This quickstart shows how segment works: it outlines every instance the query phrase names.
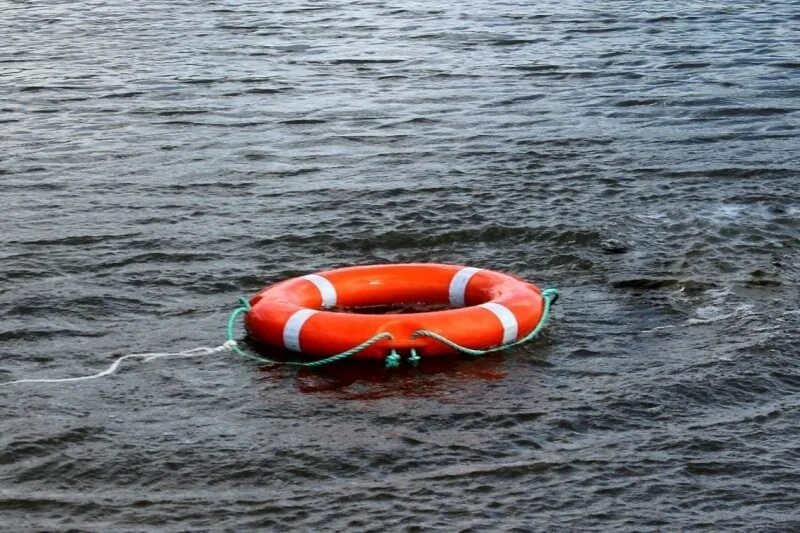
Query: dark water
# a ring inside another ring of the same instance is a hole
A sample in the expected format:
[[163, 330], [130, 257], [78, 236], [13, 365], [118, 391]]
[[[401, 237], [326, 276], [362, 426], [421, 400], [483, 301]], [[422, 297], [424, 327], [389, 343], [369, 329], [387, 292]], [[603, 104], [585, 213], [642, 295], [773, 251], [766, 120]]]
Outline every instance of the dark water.
[[311, 530], [385, 531], [586, 530], [797, 530], [800, 526], [800, 190], [800, 5], [796, 2], [155, 2], [5, 2], [0, 6], [0, 380], [94, 374], [122, 354], [220, 345], [227, 313], [240, 297], [282, 278], [350, 264], [417, 261], [452, 262], [502, 270], [563, 291], [550, 328], [534, 343], [500, 355], [387, 373], [350, 367], [320, 372], [262, 369], [229, 355], [128, 364], [114, 377], [73, 384], [22, 384], [0, 388], [0, 529], [100, 531]]

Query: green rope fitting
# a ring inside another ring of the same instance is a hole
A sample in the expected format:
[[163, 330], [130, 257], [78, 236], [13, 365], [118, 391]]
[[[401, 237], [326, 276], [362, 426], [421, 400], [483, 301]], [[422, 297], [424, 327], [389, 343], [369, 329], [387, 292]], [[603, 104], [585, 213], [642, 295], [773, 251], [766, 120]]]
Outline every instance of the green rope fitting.
[[392, 349], [391, 353], [386, 357], [385, 362], [385, 368], [390, 369], [399, 368], [402, 359], [400, 355], [395, 351], [397, 350]]
[[408, 359], [409, 364], [414, 367], [417, 367], [422, 358], [419, 356], [414, 348], [411, 348], [410, 353], [410, 355]]
[[485, 349], [474, 349], [462, 346], [433, 331], [427, 330], [418, 330], [413, 333], [411, 337], [427, 337], [432, 338], [458, 351], [471, 356], [476, 357], [495, 352], [504, 350], [527, 342], [536, 337], [546, 324], [550, 317], [552, 305], [558, 300], [559, 296], [558, 290], [554, 288], [549, 288], [542, 291], [541, 296], [544, 303], [544, 308], [542, 314], [538, 323], [529, 334], [517, 341]]

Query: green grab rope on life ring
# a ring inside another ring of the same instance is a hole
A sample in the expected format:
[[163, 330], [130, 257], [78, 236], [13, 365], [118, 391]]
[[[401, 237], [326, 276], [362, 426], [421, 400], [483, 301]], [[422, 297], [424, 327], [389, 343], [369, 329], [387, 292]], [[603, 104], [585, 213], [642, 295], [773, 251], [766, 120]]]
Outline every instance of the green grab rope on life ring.
[[[322, 366], [344, 360], [383, 340], [389, 340], [394, 337], [388, 332], [379, 333], [350, 349], [338, 354], [322, 359], [314, 361], [281, 361], [269, 359], [249, 353], [240, 347], [235, 338], [235, 327], [237, 319], [251, 310], [251, 306], [246, 298], [241, 297], [239, 306], [232, 311], [227, 322], [227, 340], [225, 344], [236, 354], [243, 358], [264, 364], [283, 365], [312, 368]], [[443, 343], [456, 350], [469, 356], [476, 357], [514, 347], [530, 341], [536, 337], [549, 320], [553, 304], [558, 300], [559, 294], [556, 288], [547, 288], [541, 293], [544, 303], [544, 309], [537, 325], [528, 335], [516, 341], [485, 349], [474, 349], [462, 346], [433, 331], [427, 330], [417, 330], [412, 333], [412, 337], [429, 337]], [[385, 359], [385, 368], [390, 369], [399, 367], [403, 358], [393, 349]], [[407, 360], [412, 366], [417, 366], [422, 359], [413, 348]]]

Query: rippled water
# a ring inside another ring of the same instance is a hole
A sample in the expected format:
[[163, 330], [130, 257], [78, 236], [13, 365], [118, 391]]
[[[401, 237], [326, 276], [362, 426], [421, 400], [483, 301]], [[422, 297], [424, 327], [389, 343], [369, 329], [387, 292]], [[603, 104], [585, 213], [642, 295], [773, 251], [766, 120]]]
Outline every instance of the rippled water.
[[264, 529], [339, 530], [788, 530], [800, 528], [800, 309], [800, 157], [800, 8], [796, 2], [316, 2], [112, 2], [0, 2], [0, 380], [91, 374], [122, 354], [220, 345], [224, 320], [238, 297], [289, 276], [358, 263], [422, 261], [451, 262], [508, 271], [563, 292], [551, 325], [537, 342], [503, 354], [387, 373], [348, 366], [315, 372], [260, 368], [229, 355], [128, 364], [117, 376], [74, 384], [22, 384], [0, 388], [0, 530], [181, 531]]

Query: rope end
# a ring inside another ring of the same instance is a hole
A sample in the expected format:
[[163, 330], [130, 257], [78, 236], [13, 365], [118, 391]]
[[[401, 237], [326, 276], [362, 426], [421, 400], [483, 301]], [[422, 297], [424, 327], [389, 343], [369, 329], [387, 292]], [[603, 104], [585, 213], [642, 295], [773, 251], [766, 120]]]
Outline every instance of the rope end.
[[385, 362], [385, 369], [391, 369], [398, 368], [401, 362], [401, 358], [399, 354], [393, 349], [390, 354], [386, 357]]

